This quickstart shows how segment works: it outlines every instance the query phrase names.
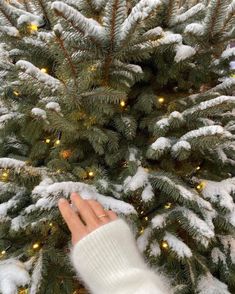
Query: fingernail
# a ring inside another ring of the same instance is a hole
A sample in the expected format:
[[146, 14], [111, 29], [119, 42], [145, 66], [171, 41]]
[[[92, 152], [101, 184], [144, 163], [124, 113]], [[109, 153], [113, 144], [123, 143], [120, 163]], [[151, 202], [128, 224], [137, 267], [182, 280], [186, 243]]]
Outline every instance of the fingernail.
[[73, 196], [79, 197], [79, 196], [76, 192], [72, 192], [71, 195], [71, 196], [75, 195]]
[[62, 204], [67, 202], [68, 201], [64, 198], [60, 198], [58, 202], [59, 203], [61, 203]]

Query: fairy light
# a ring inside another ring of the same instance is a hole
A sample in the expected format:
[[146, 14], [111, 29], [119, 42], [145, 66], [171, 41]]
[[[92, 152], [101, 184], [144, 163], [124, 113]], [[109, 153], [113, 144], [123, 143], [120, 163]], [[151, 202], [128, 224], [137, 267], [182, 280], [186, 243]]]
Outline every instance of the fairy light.
[[147, 221], [148, 219], [147, 215], [144, 219]]
[[38, 31], [38, 26], [37, 25], [32, 23], [32, 24], [29, 25], [29, 28], [31, 32], [35, 32]]
[[5, 255], [6, 253], [6, 251], [4, 249], [2, 252], [1, 250], [1, 255]]
[[90, 72], [93, 72], [97, 70], [97, 66], [95, 65], [90, 66], [88, 69]]
[[60, 140], [58, 138], [55, 142], [56, 145], [60, 145]]
[[196, 186], [196, 189], [199, 191], [201, 191], [205, 188], [206, 184], [205, 182], [202, 182]]
[[144, 228], [142, 227], [140, 231], [140, 235], [141, 234], [144, 232]]
[[164, 97], [159, 97], [158, 100], [159, 103], [162, 104], [163, 104], [165, 100]]
[[171, 208], [172, 204], [169, 202], [165, 204], [164, 207], [166, 209], [167, 209]]
[[8, 180], [9, 176], [9, 171], [5, 170], [4, 170], [1, 175], [1, 180], [5, 181]]
[[198, 166], [197, 165], [196, 170], [200, 170], [201, 168], [202, 167]]
[[27, 288], [21, 288], [20, 290], [19, 288], [18, 294], [28, 294], [29, 293]]
[[42, 68], [40, 69], [42, 73], [47, 73], [48, 72], [47, 68]]
[[120, 106], [123, 107], [127, 106], [126, 105], [126, 102], [123, 100], [120, 101]]
[[45, 141], [48, 145], [51, 141], [48, 137]]
[[161, 247], [164, 249], [168, 249], [169, 247], [169, 245], [167, 241], [162, 241], [161, 243]]
[[52, 227], [53, 225], [52, 221], [50, 224], [49, 222], [49, 226]]
[[88, 172], [89, 177], [93, 177], [94, 176], [94, 172], [93, 171], [89, 171], [91, 172]]
[[19, 92], [17, 91], [13, 91], [13, 92], [15, 96], [19, 96]]
[[40, 247], [39, 243], [34, 243], [32, 247], [34, 249], [38, 249]]

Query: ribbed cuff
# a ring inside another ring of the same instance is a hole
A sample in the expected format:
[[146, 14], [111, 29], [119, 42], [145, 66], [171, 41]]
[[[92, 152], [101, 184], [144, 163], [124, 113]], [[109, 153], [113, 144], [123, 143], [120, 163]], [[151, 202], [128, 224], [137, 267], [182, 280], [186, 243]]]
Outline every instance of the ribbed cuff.
[[72, 248], [70, 256], [72, 263], [81, 279], [86, 283], [87, 288], [91, 290], [92, 293], [106, 293], [113, 290], [118, 286], [117, 284], [123, 279], [123, 275], [126, 275], [131, 269], [132, 275], [136, 270], [137, 272], [142, 269], [146, 269], [147, 267], [141, 254], [138, 249], [134, 236], [128, 224], [123, 219], [119, 218], [96, 229], [83, 238]]
[[119, 218], [96, 229], [80, 240], [71, 250], [70, 257], [72, 264], [76, 270], [79, 278], [83, 281], [89, 293], [94, 294], [167, 294], [173, 293], [168, 286], [169, 284], [165, 278], [156, 272], [153, 272], [148, 266], [138, 248], [134, 235], [129, 226], [124, 219]]

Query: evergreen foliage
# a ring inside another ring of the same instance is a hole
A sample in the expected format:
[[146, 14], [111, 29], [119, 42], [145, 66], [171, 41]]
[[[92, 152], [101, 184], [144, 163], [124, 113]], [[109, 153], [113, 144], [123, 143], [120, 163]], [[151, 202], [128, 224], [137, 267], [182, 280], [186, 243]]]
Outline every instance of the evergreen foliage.
[[[23, 286], [28, 287], [30, 294], [72, 293], [78, 286], [68, 259], [69, 233], [58, 211], [57, 202], [61, 196], [69, 198], [71, 192], [76, 191], [84, 198], [97, 200], [107, 209], [111, 209], [127, 220], [135, 228], [138, 245], [150, 265], [165, 274], [177, 294], [190, 293], [235, 293], [235, 173], [235, 81], [232, 70], [229, 66], [235, 55], [235, 49], [228, 46], [235, 37], [235, 0], [207, 0], [203, 1], [187, 0], [71, 0], [57, 1], [35, 0], [28, 1], [0, 0], [0, 230], [0, 277], [4, 277], [4, 268], [12, 269], [12, 275], [7, 280], [7, 287], [0, 279], [0, 293], [9, 294]], [[22, 281], [17, 280], [14, 273], [21, 268]]]

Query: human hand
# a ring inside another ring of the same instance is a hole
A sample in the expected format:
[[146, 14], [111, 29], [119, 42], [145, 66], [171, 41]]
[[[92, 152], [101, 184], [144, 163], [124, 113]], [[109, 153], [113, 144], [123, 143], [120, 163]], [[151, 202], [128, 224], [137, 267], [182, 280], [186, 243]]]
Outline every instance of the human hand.
[[[83, 199], [76, 193], [72, 193], [70, 198], [74, 206], [78, 209], [79, 213], [76, 213], [72, 208], [68, 201], [64, 198], [59, 199], [58, 204], [59, 209], [72, 235], [72, 244], [74, 245], [80, 240], [91, 232], [103, 225], [104, 225], [118, 218], [115, 212], [111, 210], [105, 210], [100, 203], [94, 200], [87, 200]], [[106, 216], [101, 218], [97, 217], [106, 214]]]

